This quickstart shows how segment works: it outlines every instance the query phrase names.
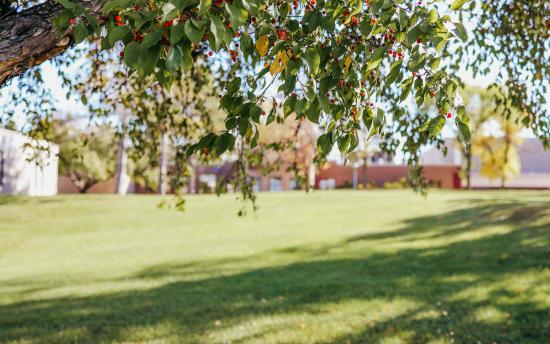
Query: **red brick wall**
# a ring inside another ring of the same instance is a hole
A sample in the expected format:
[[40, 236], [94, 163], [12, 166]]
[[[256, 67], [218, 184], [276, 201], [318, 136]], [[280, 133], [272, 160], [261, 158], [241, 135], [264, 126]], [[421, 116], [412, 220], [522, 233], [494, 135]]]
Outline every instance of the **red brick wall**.
[[[380, 165], [378, 166], [369, 166], [367, 169], [367, 181], [375, 185], [380, 186], [388, 182], [394, 182], [408, 175], [410, 167], [402, 165]], [[452, 188], [460, 188], [460, 179], [458, 178], [459, 166], [440, 166], [430, 165], [432, 166], [424, 166], [424, 176], [429, 180], [439, 185], [443, 188], [451, 189]], [[316, 176], [316, 188], [319, 188], [319, 182], [324, 179], [334, 179], [336, 187], [340, 187], [353, 184], [353, 171], [351, 166], [343, 166], [332, 163], [329, 163], [322, 168], [318, 169]], [[359, 184], [363, 181], [363, 168], [359, 167], [357, 170]]]

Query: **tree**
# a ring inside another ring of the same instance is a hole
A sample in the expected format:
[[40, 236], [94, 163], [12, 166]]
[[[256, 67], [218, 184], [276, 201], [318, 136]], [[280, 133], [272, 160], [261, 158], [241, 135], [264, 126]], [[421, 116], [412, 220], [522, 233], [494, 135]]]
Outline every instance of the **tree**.
[[[181, 71], [188, 72], [197, 58], [208, 58], [209, 64], [224, 66], [228, 72], [216, 79], [224, 90], [220, 105], [227, 114], [225, 130], [208, 133], [195, 142], [178, 143], [183, 161], [193, 154], [220, 154], [236, 149], [238, 157], [245, 157], [242, 151], [256, 147], [263, 103], [270, 101], [267, 90], [277, 81], [285, 116], [295, 115], [299, 119], [306, 117], [319, 126], [321, 133], [318, 142], [320, 156], [326, 156], [336, 143], [344, 154], [353, 151], [358, 145], [357, 133], [362, 120], [371, 134], [381, 134], [381, 148], [391, 151], [403, 146], [410, 164], [417, 164], [420, 147], [439, 140], [439, 133], [446, 123], [445, 116], [449, 114], [464, 139], [469, 137], [468, 118], [456, 95], [460, 82], [451, 74], [458, 69], [455, 57], [467, 54], [465, 49], [457, 49], [446, 43], [469, 39], [462, 22], [452, 22], [446, 6], [396, 0], [344, 1], [331, 0], [282, 2], [273, 0], [241, 0], [230, 2], [222, 0], [135, 2], [111, 0], [100, 5], [96, 2], [59, 0], [63, 8], [50, 2], [18, 11], [2, 11], [6, 19], [0, 25], [0, 83], [34, 65], [91, 36], [100, 39], [102, 49], [120, 51], [122, 60], [143, 80], [153, 78], [166, 89], [181, 78]], [[540, 137], [548, 137], [547, 117], [531, 110], [522, 101], [522, 122], [536, 130]], [[544, 12], [533, 8], [534, 30], [528, 30], [527, 37], [535, 39], [526, 44], [540, 52], [540, 33], [545, 29]], [[429, 101], [434, 102], [438, 111], [434, 117], [412, 114], [400, 103], [412, 97], [419, 106]], [[505, 20], [506, 0], [500, 0], [497, 5], [483, 5], [486, 12], [478, 19], [481, 25], [494, 20]], [[516, 103], [519, 98], [527, 99], [528, 87], [513, 76], [509, 91]], [[512, 26], [505, 25], [503, 31], [518, 40], [526, 38], [515, 32], [525, 23], [515, 17]], [[509, 54], [515, 58], [504, 61], [524, 68], [525, 54]], [[485, 38], [503, 37], [500, 30], [484, 30], [475, 32]], [[477, 1], [455, 0], [449, 8], [458, 12], [467, 3], [473, 4]], [[534, 71], [539, 71], [544, 81], [545, 65], [535, 62]], [[514, 52], [526, 46], [507, 44], [507, 48]], [[31, 37], [43, 35], [44, 43], [39, 45]], [[465, 15], [474, 15], [480, 11], [471, 8]], [[29, 23], [35, 23], [41, 32], [33, 31]], [[54, 35], [53, 19], [60, 34]], [[486, 50], [476, 51], [483, 56]], [[478, 40], [478, 47], [486, 49]]]
[[496, 98], [497, 102], [503, 105], [505, 117], [510, 118], [514, 109], [519, 110], [519, 116], [514, 116], [516, 122], [533, 130], [547, 148], [550, 143], [550, 114], [546, 105], [549, 84], [548, 77], [549, 68], [547, 54], [549, 46], [548, 36], [550, 3], [544, 0], [516, 1], [499, 0], [495, 1], [471, 0], [473, 1], [462, 1], [468, 9], [460, 13], [477, 26], [470, 36], [468, 42], [455, 51], [456, 58], [454, 68], [465, 65], [472, 70], [475, 76], [490, 72], [491, 66], [500, 65], [497, 81], [492, 86], [501, 90], [497, 94], [506, 95], [506, 99]]
[[258, 147], [252, 152], [257, 154], [254, 160], [258, 162], [256, 165], [260, 166], [265, 174], [274, 171], [292, 172], [297, 186], [301, 186], [305, 189], [309, 189], [313, 182], [311, 172], [311, 168], [313, 167], [316, 150], [316, 136], [312, 123], [305, 119], [301, 120], [282, 120], [282, 111], [277, 115], [278, 123], [259, 126], [259, 132]]
[[497, 109], [494, 99], [495, 93], [482, 88], [467, 86], [461, 93], [470, 122], [469, 122], [471, 134], [471, 138], [470, 142], [466, 144], [462, 144], [458, 138], [456, 143], [462, 154], [464, 163], [462, 167], [463, 169], [463, 174], [466, 178], [466, 185], [467, 189], [471, 189], [471, 182], [473, 150], [483, 151], [482, 147], [472, 147], [482, 143], [484, 134], [483, 127], [491, 118], [496, 119], [501, 116], [502, 109]]
[[99, 127], [89, 132], [84, 132], [72, 123], [72, 118], [64, 120], [58, 120], [54, 122], [53, 127], [54, 134], [49, 139], [53, 142], [59, 145], [59, 168], [60, 174], [68, 177], [80, 193], [86, 193], [91, 187], [100, 182], [108, 180], [114, 176], [116, 150], [113, 150], [112, 144], [114, 137], [114, 132], [108, 127]]
[[362, 179], [361, 184], [363, 189], [368, 188], [368, 184], [367, 177], [368, 177], [367, 172], [369, 161], [376, 153], [380, 152], [379, 147], [366, 137], [362, 137], [362, 142], [357, 149], [347, 155], [347, 157], [353, 165], [358, 165], [362, 167]]
[[490, 179], [500, 179], [500, 188], [504, 188], [507, 180], [519, 174], [521, 167], [521, 162], [517, 150], [517, 146], [521, 144], [522, 138], [518, 135], [521, 128], [510, 119], [506, 119], [501, 122], [502, 137], [497, 137], [493, 135], [488, 135], [477, 138], [474, 147], [474, 153], [480, 156], [481, 164], [480, 174]]

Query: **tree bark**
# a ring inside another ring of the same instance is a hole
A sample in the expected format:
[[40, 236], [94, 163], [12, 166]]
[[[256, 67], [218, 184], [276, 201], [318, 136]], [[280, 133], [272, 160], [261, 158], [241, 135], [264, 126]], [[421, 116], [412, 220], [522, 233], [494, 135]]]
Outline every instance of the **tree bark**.
[[168, 135], [163, 132], [161, 140], [161, 150], [159, 174], [158, 187], [157, 193], [161, 195], [166, 195], [166, 181], [165, 179], [167, 171], [168, 158], [167, 154], [168, 144]]
[[467, 184], [466, 188], [469, 190], [471, 190], [471, 183], [472, 163], [472, 156], [471, 145], [468, 145], [466, 153], [466, 178]]
[[366, 191], [368, 185], [367, 184], [367, 177], [368, 159], [368, 155], [367, 153], [363, 160], [363, 167], [362, 165], [363, 171], [362, 181], [363, 187]]
[[[43, 3], [22, 11], [4, 15], [0, 22], [0, 87], [11, 78], [19, 75], [31, 68], [59, 55], [70, 47], [73, 43], [72, 30], [63, 33], [59, 33], [53, 22], [63, 9], [58, 3], [52, 0], [48, 0]], [[79, 3], [95, 12], [100, 9], [99, 0], [83, 0]]]
[[119, 139], [118, 146], [119, 151], [118, 152], [117, 164], [116, 181], [116, 188], [115, 192], [119, 195], [126, 195], [127, 191], [123, 186], [124, 179], [127, 174], [127, 156], [125, 140], [126, 140], [126, 113], [122, 113], [121, 116], [122, 127], [122, 131], [121, 135]]

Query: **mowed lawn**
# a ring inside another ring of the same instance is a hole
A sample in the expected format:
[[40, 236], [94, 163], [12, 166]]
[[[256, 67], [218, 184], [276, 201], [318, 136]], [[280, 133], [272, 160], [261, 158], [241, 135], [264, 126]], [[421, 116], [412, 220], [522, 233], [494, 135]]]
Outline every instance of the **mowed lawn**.
[[236, 217], [239, 205], [234, 196], [188, 196], [186, 213], [157, 208], [160, 198], [153, 196], [72, 195], [49, 198], [0, 198], [0, 342], [79, 343], [473, 343], [550, 343], [550, 192], [507, 191], [467, 192], [431, 191], [426, 199], [408, 190], [387, 191], [290, 193], [260, 194], [257, 216]]

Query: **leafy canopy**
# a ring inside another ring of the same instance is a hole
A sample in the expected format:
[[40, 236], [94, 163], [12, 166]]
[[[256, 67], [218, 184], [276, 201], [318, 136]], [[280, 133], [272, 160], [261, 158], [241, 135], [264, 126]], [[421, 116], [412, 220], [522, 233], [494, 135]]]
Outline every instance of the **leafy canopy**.
[[[414, 133], [424, 138], [418, 142], [425, 142], [436, 137], [443, 127], [448, 113], [454, 113], [453, 120], [464, 138], [469, 137], [467, 115], [456, 97], [459, 82], [443, 71], [438, 69], [445, 52], [447, 41], [454, 39], [468, 39], [462, 23], [453, 23], [444, 6], [413, 1], [395, 0], [348, 1], [332, 0], [307, 1], [207, 0], [134, 1], [126, 0], [109, 0], [103, 4], [100, 15], [94, 15], [79, 4], [66, 0], [57, 0], [66, 9], [56, 21], [61, 30], [73, 30], [76, 43], [92, 35], [101, 37], [101, 47], [106, 50], [122, 45], [121, 59], [142, 78], [153, 75], [160, 84], [168, 89], [181, 73], [190, 70], [198, 52], [215, 64], [228, 64], [229, 71], [220, 104], [227, 113], [224, 131], [206, 134], [200, 141], [187, 146], [187, 155], [197, 151], [209, 151], [219, 155], [233, 148], [236, 142], [253, 147], [258, 144], [258, 123], [264, 118], [269, 122], [278, 106], [282, 106], [285, 118], [293, 114], [299, 119], [306, 118], [319, 125], [323, 132], [317, 141], [321, 155], [327, 155], [335, 144], [343, 154], [353, 151], [359, 143], [358, 131], [363, 124], [372, 136], [381, 132], [387, 122], [386, 113], [376, 102], [377, 96], [390, 89], [398, 93], [400, 102], [413, 97], [419, 107], [427, 103], [434, 103], [440, 115], [418, 124]], [[273, 84], [278, 85], [278, 92], [284, 96], [267, 100], [266, 90]], [[465, 1], [455, 1], [450, 8], [458, 11]], [[264, 105], [269, 102], [273, 105], [271, 113], [264, 113]], [[266, 87], [266, 79], [271, 81]]]

